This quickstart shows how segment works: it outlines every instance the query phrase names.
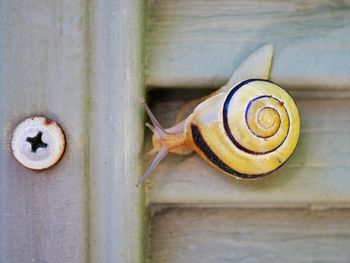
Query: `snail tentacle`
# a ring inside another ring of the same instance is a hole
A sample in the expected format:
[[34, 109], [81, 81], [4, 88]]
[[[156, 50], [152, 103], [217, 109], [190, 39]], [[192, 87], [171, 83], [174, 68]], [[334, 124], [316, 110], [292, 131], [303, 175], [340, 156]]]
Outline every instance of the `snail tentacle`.
[[168, 153], [168, 151], [169, 151], [167, 147], [163, 146], [159, 151], [158, 153], [152, 162], [143, 175], [136, 183], [136, 185], [138, 188], [151, 173], [155, 168]]
[[143, 175], [136, 184], [136, 186], [141, 185], [143, 181], [147, 178], [164, 157], [170, 152], [182, 154], [188, 154], [193, 151], [192, 147], [187, 143], [187, 139], [184, 132], [184, 128], [185, 122], [182, 122], [169, 129], [164, 129], [159, 122], [155, 116], [145, 102], [145, 101], [142, 97], [140, 101], [144, 107], [146, 112], [151, 120], [153, 125], [146, 123], [146, 127], [150, 128], [154, 134], [152, 139], [153, 143], [153, 149], [147, 154], [153, 154], [158, 153]]

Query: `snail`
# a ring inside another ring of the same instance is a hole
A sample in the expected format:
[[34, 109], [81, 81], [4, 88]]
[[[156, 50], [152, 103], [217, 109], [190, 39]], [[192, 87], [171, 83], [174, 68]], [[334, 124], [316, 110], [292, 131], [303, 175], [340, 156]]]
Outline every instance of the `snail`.
[[[236, 70], [228, 84], [217, 91], [203, 98], [189, 103], [180, 110], [178, 118], [185, 116], [187, 111], [193, 111], [189, 116], [171, 128], [164, 130], [142, 98], [141, 102], [154, 125], [146, 124], [153, 132], [153, 150], [150, 152], [158, 154], [136, 185], [139, 186], [165, 156], [170, 152], [185, 155], [194, 151], [211, 165], [225, 174], [242, 179], [254, 179], [263, 177], [275, 171], [289, 159], [297, 145], [300, 129], [300, 120], [297, 107], [290, 95], [283, 89], [268, 79], [269, 78], [273, 52], [273, 46], [266, 45], [254, 53]], [[261, 66], [257, 67], [258, 62]]]

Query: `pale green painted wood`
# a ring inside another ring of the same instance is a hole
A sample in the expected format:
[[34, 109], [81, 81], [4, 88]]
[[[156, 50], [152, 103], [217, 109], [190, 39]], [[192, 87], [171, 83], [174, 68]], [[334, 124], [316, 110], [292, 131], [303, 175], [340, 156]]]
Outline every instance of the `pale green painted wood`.
[[185, 209], [166, 209], [155, 215], [152, 225], [152, 248], [151, 263], [173, 263], [178, 262], [205, 263], [228, 262], [257, 263], [268, 263], [321, 262], [346, 263], [350, 261], [350, 233], [349, 210], [310, 211], [306, 210], [276, 210], [204, 209], [189, 208]]
[[[0, 195], [1, 209], [0, 214], [1, 262], [87, 262], [88, 256], [87, 246], [88, 226], [86, 168], [87, 135], [85, 131], [85, 121], [87, 116], [86, 47], [86, 26], [85, 1], [53, 1], [39, 0], [35, 1], [7, 0], [1, 2], [1, 16], [0, 101], [1, 141], [0, 160]], [[17, 162], [12, 155], [10, 143], [12, 132], [18, 123], [28, 117], [36, 114], [51, 117], [61, 125], [66, 135], [67, 147], [62, 160], [54, 167], [46, 171], [36, 172], [26, 169]]]
[[89, 160], [88, 164], [90, 189], [89, 195], [90, 213], [90, 238], [91, 262], [124, 262], [128, 263], [143, 262], [143, 221], [145, 214], [143, 208], [144, 202], [142, 189], [136, 188], [135, 184], [140, 175], [143, 164], [141, 160], [142, 138], [141, 108], [139, 104], [139, 99], [143, 92], [143, 69], [141, 53], [141, 44], [143, 24], [142, 17], [143, 6], [141, 0], [133, 0], [103, 1], [95, 0], [89, 6], [89, 25], [91, 30], [90, 39], [90, 48], [91, 52], [89, 73], [90, 85], [90, 120], [87, 129], [89, 136]]
[[[134, 186], [140, 172], [141, 128], [141, 114], [138, 102], [143, 90], [141, 48], [143, 3], [137, 0], [100, 1], [8, 0], [0, 2], [0, 119], [1, 123], [0, 172], [0, 262], [142, 262], [143, 224], [143, 192]], [[62, 125], [66, 135], [67, 147], [62, 160], [54, 168], [41, 172], [31, 171], [21, 166], [12, 155], [10, 145], [12, 131], [21, 120], [35, 114], [44, 115], [52, 118]]]
[[[184, 98], [193, 97], [194, 88], [213, 88], [225, 84], [236, 67], [253, 51], [265, 43], [272, 43], [276, 49], [271, 78], [284, 87], [296, 89], [292, 91], [301, 112], [302, 128], [299, 145], [293, 157], [281, 170], [263, 180], [254, 182], [240, 181], [219, 173], [195, 155], [183, 156], [170, 155], [161, 163], [147, 183], [148, 205], [156, 215], [152, 218], [151, 247], [151, 262], [346, 262], [350, 261], [348, 210], [314, 211], [331, 207], [350, 207], [349, 176], [350, 144], [350, 95], [349, 91], [350, 75], [350, 1], [230, 1], [224, 0], [214, 1], [196, 0], [192, 1], [152, 0], [148, 4], [147, 85], [150, 89], [156, 87], [169, 89], [152, 95], [155, 113], [165, 127], [172, 126], [177, 111], [183, 103]], [[230, 207], [311, 207], [313, 211], [256, 209], [244, 210], [224, 209]], [[186, 88], [181, 91], [170, 88]], [[205, 209], [206, 205], [216, 209]]]
[[350, 76], [350, 1], [337, 1], [299, 0], [287, 1], [225, 0], [214, 1], [198, 0], [191, 1], [183, 0], [150, 0], [149, 5], [148, 42], [148, 72], [147, 85], [159, 87], [215, 87], [225, 84], [230, 77], [233, 71], [247, 55], [263, 44], [272, 43], [276, 48], [274, 64], [272, 70], [272, 79], [281, 85], [296, 88], [312, 87], [338, 89], [349, 88]]
[[[149, 182], [148, 200], [150, 204], [159, 204], [224, 205], [244, 207], [271, 206], [283, 207], [294, 206], [350, 206], [350, 192], [348, 188], [350, 181], [349, 173], [350, 167], [350, 101], [349, 97], [344, 99], [314, 98], [316, 96], [322, 96], [318, 93], [309, 93], [310, 98], [305, 97], [306, 93], [293, 92], [301, 117], [301, 133], [299, 142], [295, 152], [287, 163], [280, 170], [264, 179], [255, 181], [238, 180], [220, 173], [195, 154], [187, 156], [180, 156], [170, 153], [154, 172]], [[175, 114], [183, 102], [172, 93], [168, 96], [173, 99], [167, 102], [155, 101], [154, 111], [164, 125], [168, 127], [173, 123]], [[154, 99], [161, 97], [154, 95]]]

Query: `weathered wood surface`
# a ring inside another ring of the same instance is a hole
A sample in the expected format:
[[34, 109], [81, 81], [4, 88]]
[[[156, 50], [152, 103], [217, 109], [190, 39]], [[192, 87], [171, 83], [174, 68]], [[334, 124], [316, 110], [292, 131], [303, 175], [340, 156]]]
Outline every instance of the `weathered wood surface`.
[[[9, 0], [0, 2], [1, 18], [0, 99], [1, 144], [0, 149], [0, 262], [86, 262], [88, 256], [87, 241], [89, 236], [88, 215], [86, 201], [88, 185], [86, 179], [87, 174], [86, 165], [87, 135], [84, 131], [87, 107], [86, 86], [86, 34], [84, 26], [86, 22], [84, 1], [48, 1], [44, 0], [32, 1]], [[51, 117], [61, 125], [66, 135], [67, 145], [63, 159], [54, 167], [42, 172], [35, 172], [25, 168], [16, 161], [11, 152], [11, 138], [13, 130], [19, 122], [26, 118], [36, 114]]]
[[144, 93], [143, 78], [142, 47], [143, 19], [143, 0], [93, 0], [89, 6], [90, 52], [88, 77], [89, 81], [90, 107], [87, 130], [89, 134], [89, 152], [88, 169], [89, 195], [86, 200], [89, 206], [90, 233], [89, 240], [90, 257], [88, 260], [93, 263], [120, 262], [132, 263], [143, 262], [144, 220], [144, 192], [140, 189], [136, 188], [135, 183], [140, 176], [143, 163], [141, 158], [142, 144], [142, 129], [141, 119], [143, 111], [139, 106], [139, 99]]
[[349, 88], [350, 76], [350, 1], [330, 1], [308, 0], [278, 1], [272, 0], [260, 2], [255, 0], [243, 1], [239, 0], [235, 1], [225, 0], [214, 1], [198, 0], [191, 1], [185, 0], [150, 0], [149, 4], [148, 41], [148, 73], [147, 84], [151, 87], [215, 87], [226, 83], [233, 71], [247, 55], [263, 44], [268, 43], [274, 44], [276, 51], [272, 72], [272, 79], [282, 85], [297, 88], [314, 87], [321, 88], [342, 89]]
[[[142, 24], [141, 19], [142, 3], [138, 0], [99, 1], [37, 0], [6, 0], [0, 2], [0, 157], [0, 262], [77, 262], [142, 262], [143, 210], [142, 192], [134, 186], [140, 172], [141, 130], [141, 109], [136, 106], [142, 91], [142, 71], [141, 48]], [[23, 167], [13, 158], [10, 145], [12, 132], [18, 123], [25, 118], [36, 114], [51, 117], [62, 125], [67, 139], [67, 147], [62, 160], [54, 167], [42, 172], [34, 172]]]
[[345, 263], [350, 262], [350, 231], [349, 210], [312, 211], [304, 210], [271, 210], [199, 209], [192, 208], [184, 209], [170, 208], [155, 215], [152, 224], [152, 238], [151, 263], [161, 262], [166, 263], [186, 262], [197, 263], [235, 262], [250, 263], [270, 263], [319, 262]]
[[[148, 200], [150, 204], [192, 204], [243, 206], [310, 206], [314, 205], [337, 206], [350, 206], [350, 192], [348, 186], [350, 182], [350, 98], [322, 98], [322, 93], [311, 93], [309, 98], [305, 98], [305, 93], [293, 92], [301, 117], [301, 135], [296, 151], [288, 162], [277, 172], [261, 180], [251, 181], [239, 180], [225, 175], [216, 170], [195, 154], [187, 156], [179, 156], [171, 153], [161, 163], [152, 175], [149, 183]], [[175, 90], [174, 92], [164, 91], [153, 92], [151, 98], [154, 102], [153, 108], [161, 123], [168, 127], [173, 123], [175, 114], [184, 101], [174, 95], [182, 92]], [[168, 97], [163, 96], [168, 92]]]

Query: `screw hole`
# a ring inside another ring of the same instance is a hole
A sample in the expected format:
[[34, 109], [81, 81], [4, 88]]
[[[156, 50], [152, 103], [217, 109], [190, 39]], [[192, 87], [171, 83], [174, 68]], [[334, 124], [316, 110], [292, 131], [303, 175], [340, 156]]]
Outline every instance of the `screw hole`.
[[25, 140], [31, 144], [31, 151], [35, 153], [39, 148], [47, 148], [48, 144], [44, 143], [42, 140], [42, 134], [43, 134], [40, 130], [37, 135], [33, 137], [29, 137]]

